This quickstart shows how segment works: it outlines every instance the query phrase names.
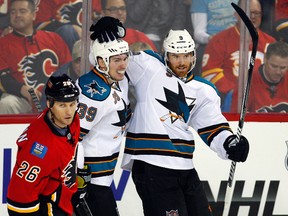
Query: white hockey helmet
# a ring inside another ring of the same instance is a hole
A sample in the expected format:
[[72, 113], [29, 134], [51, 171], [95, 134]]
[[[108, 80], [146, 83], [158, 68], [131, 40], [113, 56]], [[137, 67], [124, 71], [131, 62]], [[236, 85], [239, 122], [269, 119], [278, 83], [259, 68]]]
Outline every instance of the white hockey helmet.
[[[108, 73], [109, 69], [109, 65], [111, 55], [112, 56], [123, 54], [129, 54], [129, 46], [127, 42], [121, 39], [117, 39], [117, 40], [107, 42], [99, 43], [96, 39], [92, 44], [89, 59], [90, 57], [90, 62], [94, 64], [99, 71], [104, 73], [110, 77]], [[107, 70], [105, 71], [99, 68], [99, 65], [97, 59], [99, 57], [100, 57], [104, 60]]]
[[189, 71], [190, 71], [195, 67], [196, 61], [196, 56], [195, 43], [191, 36], [186, 29], [182, 30], [170, 30], [163, 42], [164, 60], [167, 68], [171, 70], [167, 65], [167, 53], [190, 53], [191, 51], [193, 58], [191, 63], [191, 67]]

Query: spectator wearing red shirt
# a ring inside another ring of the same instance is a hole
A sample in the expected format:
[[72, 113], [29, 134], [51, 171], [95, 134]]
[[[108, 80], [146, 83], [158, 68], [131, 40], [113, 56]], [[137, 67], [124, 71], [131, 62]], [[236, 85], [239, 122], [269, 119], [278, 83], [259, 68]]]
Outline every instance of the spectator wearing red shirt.
[[12, 0], [9, 13], [10, 15], [10, 21], [13, 31], [0, 39], [0, 114], [9, 114], [28, 113], [32, 112], [32, 99], [28, 91], [31, 87], [35, 90], [36, 94], [40, 99], [41, 96], [41, 91], [47, 80], [58, 68], [72, 60], [70, 52], [64, 40], [57, 33], [38, 30], [36, 32], [33, 27], [33, 22], [36, 16], [36, 8], [34, 0]]
[[[102, 11], [102, 15], [104, 16], [108, 16], [113, 17], [118, 19], [125, 25], [126, 20], [127, 16], [126, 5], [124, 0], [101, 0]], [[149, 44], [149, 46], [153, 49], [151, 50], [157, 51], [157, 50], [154, 44], [144, 33], [134, 29], [130, 28], [126, 28], [126, 36], [122, 39], [128, 42], [129, 46], [137, 42], [141, 42]]]
[[[238, 16], [238, 21], [235, 26], [229, 28], [213, 36], [211, 40], [207, 44], [203, 58], [202, 67], [202, 77], [210, 81], [215, 84], [222, 98], [222, 104], [228, 104], [228, 106], [222, 106], [222, 111], [227, 112], [237, 112], [238, 102], [238, 86], [239, 66], [240, 34], [240, 19]], [[250, 5], [250, 19], [257, 30], [259, 35], [258, 48], [255, 61], [255, 64], [261, 65], [263, 62], [264, 54], [269, 44], [275, 41], [273, 37], [260, 30], [262, 11], [259, 0], [251, 0]], [[249, 52], [251, 52], [252, 46], [252, 42], [249, 45]]]
[[287, 73], [288, 67], [288, 44], [284, 42], [277, 41], [269, 45], [265, 54], [264, 63], [259, 68], [255, 68], [253, 76], [252, 81], [248, 104], [248, 112], [266, 112], [288, 113], [288, 77]]

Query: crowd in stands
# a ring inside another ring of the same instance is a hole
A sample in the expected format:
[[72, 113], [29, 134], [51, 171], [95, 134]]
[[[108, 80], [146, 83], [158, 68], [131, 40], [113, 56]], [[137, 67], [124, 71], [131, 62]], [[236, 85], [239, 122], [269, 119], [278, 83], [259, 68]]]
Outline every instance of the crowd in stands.
[[[54, 73], [60, 74], [67, 73], [75, 80], [82, 74], [80, 67], [81, 59], [82, 14], [83, 0], [0, 0], [0, 114], [9, 114], [30, 113], [34, 112], [32, 99], [27, 90], [33, 88], [38, 98], [42, 100], [43, 88], [48, 78]], [[147, 49], [162, 52], [162, 46], [163, 40], [170, 29], [186, 29], [193, 37], [196, 44], [197, 60], [193, 73], [210, 81], [218, 88], [222, 101], [222, 111], [236, 113], [239, 107], [238, 100], [239, 59], [240, 41], [240, 19], [231, 6], [231, 1], [239, 5], [239, 0], [107, 0], [92, 0], [92, 20], [96, 21], [103, 16], [111, 16], [119, 19], [126, 28], [126, 35], [124, 39], [128, 42], [131, 50], [136, 51]], [[286, 43], [288, 42], [288, 0], [251, 0], [249, 17], [259, 33], [259, 40], [254, 71], [255, 76], [252, 80], [252, 87], [251, 94], [254, 98], [261, 97], [261, 92], [268, 90], [267, 103], [249, 105], [249, 112], [287, 112], [288, 97], [286, 81], [287, 77], [286, 72], [288, 67]], [[270, 80], [268, 76], [278, 76], [278, 81]], [[269, 44], [273, 44], [270, 55], [267, 51]], [[279, 75], [269, 75], [273, 68], [275, 73]], [[249, 51], [253, 48], [250, 42]], [[256, 99], [249, 102], [253, 104]], [[277, 109], [281, 103], [281, 109]], [[278, 97], [281, 92], [283, 96]]]

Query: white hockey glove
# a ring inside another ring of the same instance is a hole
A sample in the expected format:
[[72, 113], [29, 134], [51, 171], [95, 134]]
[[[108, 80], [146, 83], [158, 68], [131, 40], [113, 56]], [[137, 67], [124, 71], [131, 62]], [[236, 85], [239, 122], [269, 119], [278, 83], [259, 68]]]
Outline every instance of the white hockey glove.
[[236, 135], [229, 135], [231, 136], [227, 137], [224, 143], [224, 149], [225, 149], [229, 159], [234, 161], [237, 162], [245, 162], [247, 158], [249, 151], [249, 143], [247, 139], [243, 136], [240, 136], [240, 140], [238, 143], [236, 140]]

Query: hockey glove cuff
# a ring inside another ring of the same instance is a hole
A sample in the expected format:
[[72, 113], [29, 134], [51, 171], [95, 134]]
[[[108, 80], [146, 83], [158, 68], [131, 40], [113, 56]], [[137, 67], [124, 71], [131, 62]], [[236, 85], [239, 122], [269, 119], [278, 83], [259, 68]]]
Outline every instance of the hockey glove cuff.
[[93, 40], [94, 40], [98, 39], [99, 43], [107, 42], [112, 41], [119, 38], [123, 38], [126, 34], [126, 30], [122, 23], [119, 21], [120, 20], [112, 17], [107, 16], [100, 18], [97, 22], [92, 24], [89, 30], [93, 33], [90, 35], [90, 39]]
[[224, 149], [225, 149], [229, 159], [234, 161], [237, 162], [242, 162], [246, 161], [249, 151], [249, 143], [247, 139], [243, 136], [240, 136], [240, 140], [241, 141], [237, 142], [236, 137], [236, 135], [229, 135], [231, 136], [227, 137], [224, 143]]

